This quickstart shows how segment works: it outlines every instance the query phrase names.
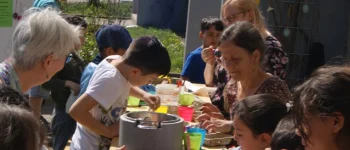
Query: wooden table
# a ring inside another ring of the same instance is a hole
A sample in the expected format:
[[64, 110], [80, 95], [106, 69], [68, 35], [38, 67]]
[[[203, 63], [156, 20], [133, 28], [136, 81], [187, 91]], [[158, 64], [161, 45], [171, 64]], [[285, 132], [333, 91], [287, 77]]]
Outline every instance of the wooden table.
[[[127, 111], [133, 112], [131, 111], [148, 111], [149, 109], [149, 107], [147, 106], [144, 106], [140, 107], [129, 107], [128, 106]], [[114, 138], [113, 139], [111, 145], [110, 150], [116, 150], [118, 149], [118, 145], [119, 139], [120, 138], [116, 137]], [[222, 150], [227, 148], [225, 146], [211, 147], [207, 147], [203, 146], [202, 149], [205, 150]], [[207, 103], [211, 103], [210, 98], [208, 97], [202, 97], [198, 96], [198, 97], [202, 102]]]
[[[118, 146], [119, 138], [117, 137], [115, 138], [113, 138], [110, 149], [108, 150], [118, 150]], [[202, 150], [223, 150], [228, 149], [224, 146], [212, 147], [208, 147], [204, 146], [203, 145]]]

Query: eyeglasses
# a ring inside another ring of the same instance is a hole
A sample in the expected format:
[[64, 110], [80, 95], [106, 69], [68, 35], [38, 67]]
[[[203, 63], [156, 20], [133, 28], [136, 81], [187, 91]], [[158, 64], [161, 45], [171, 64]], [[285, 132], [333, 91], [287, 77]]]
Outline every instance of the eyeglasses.
[[224, 18], [224, 21], [228, 23], [233, 22], [236, 18], [238, 15], [243, 14], [251, 10], [249, 10], [245, 11], [239, 12], [230, 16]]

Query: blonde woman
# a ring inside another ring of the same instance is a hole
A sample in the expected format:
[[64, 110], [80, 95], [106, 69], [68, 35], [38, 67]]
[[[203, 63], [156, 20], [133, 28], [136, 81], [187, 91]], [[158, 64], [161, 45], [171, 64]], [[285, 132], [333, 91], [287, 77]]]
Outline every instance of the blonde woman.
[[[264, 71], [282, 79], [285, 79], [286, 75], [286, 71], [288, 60], [287, 54], [283, 51], [280, 43], [268, 30], [264, 21], [264, 18], [259, 10], [257, 5], [254, 0], [227, 0], [224, 4], [222, 8], [222, 17], [225, 24], [227, 26], [231, 25], [239, 21], [246, 21], [252, 23], [255, 28], [259, 31], [262, 37], [265, 41], [266, 49], [262, 63], [262, 67]], [[211, 96], [212, 103], [218, 108], [210, 107], [206, 107], [204, 108], [206, 112], [213, 112], [221, 111], [224, 115], [224, 116], [228, 117], [228, 110], [235, 101], [235, 93], [231, 91], [233, 91], [233, 82], [224, 68], [217, 59], [217, 57], [220, 57], [220, 53], [217, 53], [213, 47], [202, 50], [202, 59], [206, 62], [206, 66], [204, 74], [206, 84], [209, 86], [215, 86], [219, 89]], [[214, 52], [216, 55], [215, 57]]]

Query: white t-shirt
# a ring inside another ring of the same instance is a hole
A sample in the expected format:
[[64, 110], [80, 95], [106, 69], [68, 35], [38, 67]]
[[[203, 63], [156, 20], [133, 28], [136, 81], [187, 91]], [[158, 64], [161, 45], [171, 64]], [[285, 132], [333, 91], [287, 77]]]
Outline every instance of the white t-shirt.
[[[118, 70], [117, 68], [110, 64], [108, 60], [114, 60], [119, 59], [122, 57], [115, 55], [108, 57], [101, 62], [97, 67], [91, 78], [85, 93], [87, 94], [96, 100], [98, 104], [90, 110], [90, 112], [94, 118], [100, 121], [103, 125], [109, 126], [117, 122], [122, 114], [126, 111], [127, 99], [129, 95], [130, 88], [130, 84]], [[108, 150], [110, 146], [112, 140], [97, 134], [93, 132], [81, 125], [82, 124], [77, 123], [77, 127], [74, 134], [72, 138], [72, 142], [70, 146], [71, 150]]]

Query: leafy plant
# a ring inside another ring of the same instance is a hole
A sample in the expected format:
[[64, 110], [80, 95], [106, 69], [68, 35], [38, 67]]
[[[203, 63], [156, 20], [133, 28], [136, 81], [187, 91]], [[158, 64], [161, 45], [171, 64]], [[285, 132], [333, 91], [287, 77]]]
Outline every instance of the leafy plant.
[[170, 30], [151, 28], [135, 27], [137, 28], [129, 28], [128, 30], [133, 38], [137, 38], [141, 36], [149, 35], [156, 36], [168, 50], [171, 59], [172, 65], [171, 72], [177, 73], [181, 72], [183, 64], [184, 49], [184, 45], [181, 42], [181, 38], [175, 34], [175, 33]]
[[[63, 13], [73, 15], [79, 15], [83, 17], [88, 23], [88, 27], [86, 35], [86, 41], [81, 50], [80, 54], [84, 60], [89, 62], [93, 60], [93, 59], [99, 51], [98, 50], [95, 38], [95, 33], [101, 25], [109, 23], [116, 23], [120, 24], [123, 19], [130, 18], [131, 14], [132, 2], [122, 2], [115, 0], [109, 0], [106, 2], [101, 2], [98, 0], [91, 0], [90, 3], [86, 2], [74, 3], [60, 2], [60, 7]], [[181, 72], [183, 64], [184, 45], [181, 42], [181, 38], [174, 33], [170, 30], [152, 28], [137, 27], [133, 28], [129, 28], [128, 30], [133, 38], [137, 38], [141, 36], [152, 35], [158, 37], [159, 39], [167, 49], [171, 58], [172, 65], [171, 72], [177, 73]]]
[[70, 3], [64, 2], [60, 2], [59, 4], [62, 11], [67, 14], [74, 15], [78, 15], [89, 18], [96, 18], [113, 20], [120, 19], [127, 19], [131, 18], [132, 10], [132, 6], [133, 6], [132, 2], [116, 2], [108, 1], [106, 2], [102, 2], [97, 5], [89, 5], [89, 3], [85, 2]]
[[[173, 32], [169, 30], [150, 28], [136, 27], [134, 28], [128, 28], [128, 30], [133, 38], [137, 38], [141, 36], [151, 35], [152, 36], [156, 36], [168, 50], [171, 59], [172, 65], [171, 72], [177, 73], [181, 72], [183, 64], [184, 45], [181, 42], [181, 38], [178, 36]], [[94, 33], [96, 32], [97, 28], [97, 26], [89, 26], [88, 29], [86, 37], [86, 42], [82, 49], [83, 49], [80, 53], [83, 59], [90, 62], [98, 53], [99, 52], [97, 46]]]

